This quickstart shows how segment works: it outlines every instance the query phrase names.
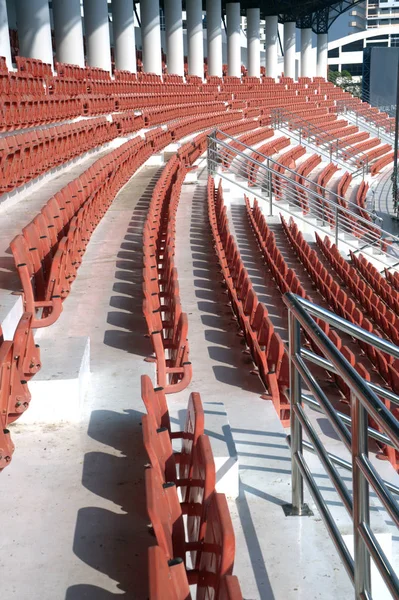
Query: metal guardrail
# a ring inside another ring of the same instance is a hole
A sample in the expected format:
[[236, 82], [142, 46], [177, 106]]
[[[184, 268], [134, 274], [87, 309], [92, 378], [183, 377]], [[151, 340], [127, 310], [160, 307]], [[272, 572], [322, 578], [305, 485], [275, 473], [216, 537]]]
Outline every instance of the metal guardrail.
[[327, 157], [331, 161], [336, 161], [344, 164], [346, 169], [350, 171], [353, 175], [362, 175], [363, 179], [368, 172], [368, 159], [366, 153], [356, 152], [356, 149], [349, 145], [344, 147], [340, 138], [334, 136], [334, 130], [330, 131], [324, 129], [307, 120], [299, 115], [289, 111], [284, 108], [276, 108], [271, 111], [271, 122], [274, 129], [280, 129], [286, 127], [290, 132], [291, 136], [295, 130], [300, 145], [305, 140], [314, 146], [318, 153], [322, 154]]
[[387, 119], [385, 126], [379, 122], [375, 123], [372, 119], [372, 115], [365, 116], [363, 113], [358, 110], [356, 106], [349, 105], [343, 100], [341, 101], [337, 101], [337, 113], [342, 115], [352, 124], [358, 126], [363, 130], [379, 138], [386, 143], [394, 144], [395, 129], [394, 124]]
[[[328, 225], [337, 246], [343, 243], [355, 252], [360, 252], [374, 260], [373, 248], [382, 253], [384, 267], [389, 268], [393, 258], [397, 258], [395, 247], [399, 248], [399, 239], [381, 228], [382, 219], [365, 209], [365, 217], [360, 216], [357, 205], [346, 201], [346, 207], [342, 205], [343, 199], [329, 189], [315, 185], [313, 181], [306, 177], [302, 178], [303, 183], [295, 183], [296, 171], [284, 166], [284, 173], [277, 173], [276, 168], [281, 166], [278, 161], [259, 153], [259, 159], [252, 158], [251, 154], [258, 151], [250, 147], [220, 130], [216, 129], [208, 137], [207, 161], [209, 173], [218, 175], [242, 189], [248, 194], [252, 193], [248, 183], [248, 169], [257, 168], [256, 189], [257, 198], [268, 202], [269, 214], [284, 212], [284, 203], [289, 203], [289, 214], [295, 214], [295, 218], [311, 223], [313, 227], [325, 234]], [[309, 210], [306, 215], [301, 210], [294, 213], [294, 209], [302, 208], [297, 194], [306, 195]], [[223, 168], [223, 160], [232, 149], [234, 143], [234, 158], [227, 168]], [[279, 181], [280, 199], [276, 198], [275, 181], [276, 175]], [[385, 250], [384, 239], [392, 240], [392, 244]]]
[[[395, 525], [399, 528], [399, 506], [390, 492], [398, 493], [390, 485], [384, 482], [369, 458], [369, 440], [368, 421], [370, 416], [376, 422], [381, 432], [394, 448], [399, 449], [399, 422], [380, 399], [367, 381], [362, 378], [319, 327], [312, 317], [320, 318], [331, 326], [394, 356], [399, 359], [399, 348], [320, 307], [289, 292], [283, 297], [289, 313], [289, 341], [290, 381], [289, 394], [291, 406], [290, 440], [292, 460], [292, 499], [291, 514], [300, 515], [306, 511], [304, 500], [304, 483], [305, 481], [330, 534], [354, 587], [356, 600], [372, 600], [371, 575], [371, 558], [375, 564], [388, 589], [394, 598], [399, 598], [399, 580], [380, 544], [370, 524], [370, 490], [375, 493]], [[304, 432], [309, 439], [324, 468], [353, 522], [354, 550], [353, 558], [326, 503], [304, 456], [304, 450], [310, 449], [303, 439]], [[302, 331], [318, 347], [324, 358], [325, 368], [341, 376], [351, 390], [351, 416], [350, 429], [346, 426], [320, 386], [308, 363], [319, 363], [313, 357], [321, 358], [308, 351], [304, 354], [301, 338]], [[350, 462], [343, 466], [341, 458], [330, 455], [311, 423], [303, 407], [304, 403], [303, 384], [308, 388], [314, 400], [327, 418], [351, 456], [352, 478], [352, 492], [347, 487], [336, 466], [350, 468]]]

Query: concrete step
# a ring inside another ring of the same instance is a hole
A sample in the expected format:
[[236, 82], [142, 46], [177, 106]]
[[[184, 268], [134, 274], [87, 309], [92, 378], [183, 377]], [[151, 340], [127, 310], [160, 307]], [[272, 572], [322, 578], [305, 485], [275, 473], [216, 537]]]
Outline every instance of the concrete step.
[[43, 423], [50, 423], [55, 424], [64, 422], [77, 423], [81, 422], [81, 409], [90, 378], [90, 341], [88, 337], [70, 337], [60, 340], [37, 335], [35, 341], [39, 343], [42, 363], [42, 368], [29, 383], [29, 387], [32, 398], [29, 408], [16, 424]]

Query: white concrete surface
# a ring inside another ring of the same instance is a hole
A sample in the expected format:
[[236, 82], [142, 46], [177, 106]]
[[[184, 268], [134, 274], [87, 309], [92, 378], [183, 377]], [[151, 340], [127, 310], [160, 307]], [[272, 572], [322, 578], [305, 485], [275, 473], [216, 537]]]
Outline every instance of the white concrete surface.
[[241, 49], [240, 34], [241, 29], [240, 2], [230, 2], [226, 4], [227, 34], [227, 56], [228, 76], [241, 78]]
[[188, 71], [189, 75], [199, 76], [202, 80], [204, 76], [204, 51], [203, 36], [202, 13], [202, 4], [197, 0], [187, 0], [186, 4], [187, 24], [187, 41], [188, 63]]
[[10, 43], [9, 29], [9, 25], [7, 7], [7, 0], [0, 0], [0, 56], [5, 57], [8, 70], [12, 70], [11, 48]]
[[165, 0], [165, 28], [166, 48], [168, 73], [177, 75], [184, 76], [184, 61], [183, 38], [182, 13], [182, 0]]

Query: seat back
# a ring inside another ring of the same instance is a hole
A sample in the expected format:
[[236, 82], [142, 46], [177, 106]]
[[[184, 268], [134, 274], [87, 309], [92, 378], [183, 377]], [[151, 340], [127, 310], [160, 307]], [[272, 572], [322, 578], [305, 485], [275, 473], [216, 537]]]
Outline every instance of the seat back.
[[[189, 586], [183, 560], [179, 558], [168, 560], [162, 549], [158, 545], [148, 549], [149, 594], [149, 600], [191, 600]], [[226, 596], [226, 599], [230, 596]]]

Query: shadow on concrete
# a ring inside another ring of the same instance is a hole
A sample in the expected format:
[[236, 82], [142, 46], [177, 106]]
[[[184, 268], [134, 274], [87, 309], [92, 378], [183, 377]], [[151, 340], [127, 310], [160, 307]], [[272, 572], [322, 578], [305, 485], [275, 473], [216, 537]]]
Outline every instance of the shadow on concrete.
[[142, 274], [143, 264], [142, 241], [143, 228], [154, 188], [159, 178], [161, 170], [157, 170], [138, 200], [135, 206], [116, 260], [115, 282], [113, 288], [114, 293], [110, 299], [110, 310], [107, 316], [107, 323], [112, 327], [105, 331], [104, 340], [105, 345], [137, 355], [145, 357], [152, 353], [151, 344], [145, 336], [147, 328], [142, 311], [143, 294], [142, 289]]
[[[146, 600], [148, 596], [147, 581], [147, 548], [155, 544], [155, 540], [148, 532], [148, 519], [146, 511], [144, 477], [145, 465], [148, 460], [142, 443], [141, 424], [142, 412], [131, 410], [121, 413], [108, 410], [97, 410], [92, 412], [88, 429], [88, 435], [104, 447], [100, 451], [86, 453], [84, 457], [82, 480], [82, 485], [93, 493], [93, 506], [82, 507], [78, 512], [73, 545], [73, 551], [80, 560], [111, 580], [111, 586], [116, 586], [122, 591], [126, 592], [126, 597]], [[83, 584], [71, 586], [66, 592], [66, 600], [114, 598], [113, 593], [95, 586]]]
[[206, 187], [198, 186], [194, 193], [192, 203], [192, 214], [190, 228], [190, 242], [191, 254], [194, 258], [193, 265], [194, 284], [197, 307], [201, 314], [201, 320], [205, 328], [205, 342], [207, 342], [209, 356], [212, 361], [214, 375], [218, 381], [256, 393], [263, 393], [263, 387], [258, 377], [254, 377], [250, 373], [254, 366], [242, 352], [243, 348], [236, 323], [233, 317], [224, 288], [219, 266], [215, 253], [212, 235], [209, 225], [207, 212]]

